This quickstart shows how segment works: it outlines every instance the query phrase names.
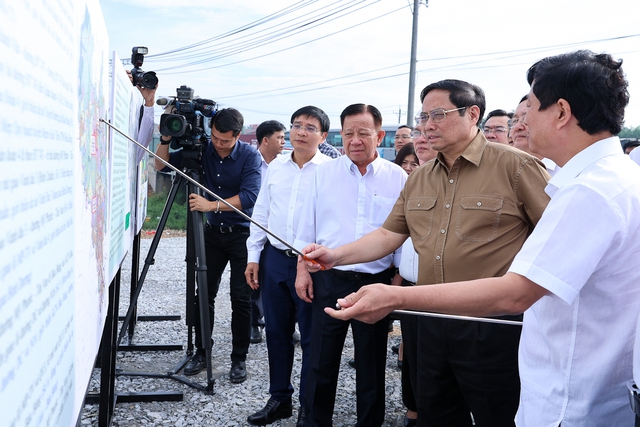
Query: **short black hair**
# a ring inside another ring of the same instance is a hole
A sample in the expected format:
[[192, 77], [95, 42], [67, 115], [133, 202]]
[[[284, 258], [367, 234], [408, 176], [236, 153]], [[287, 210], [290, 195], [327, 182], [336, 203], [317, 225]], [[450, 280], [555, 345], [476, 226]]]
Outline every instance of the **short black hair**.
[[411, 130], [412, 132], [414, 129], [414, 128], [408, 125], [402, 125], [398, 127], [397, 130], [404, 129], [402, 128], [407, 128]]
[[244, 119], [241, 113], [237, 110], [233, 108], [225, 108], [216, 112], [211, 121], [211, 128], [215, 127], [218, 132], [222, 133], [226, 133], [233, 130], [233, 136], [236, 137], [243, 131]]
[[485, 123], [487, 119], [488, 120], [493, 117], [504, 117], [513, 118], [514, 113], [512, 112], [508, 112], [502, 109], [497, 109], [488, 113]]
[[624, 111], [629, 101], [628, 83], [621, 68], [623, 60], [615, 61], [610, 54], [596, 54], [588, 50], [580, 50], [573, 52], [545, 58], [532, 65], [528, 70], [527, 79], [540, 103], [540, 110], [544, 110], [562, 98], [568, 102], [580, 128], [591, 135], [606, 131], [615, 135], [621, 131], [624, 121]]
[[306, 106], [297, 110], [292, 114], [290, 122], [292, 125], [296, 118], [301, 116], [305, 116], [314, 118], [318, 120], [320, 124], [321, 128], [321, 132], [328, 132], [330, 125], [330, 121], [328, 115], [321, 109], [317, 107], [313, 106]]
[[346, 107], [340, 115], [341, 127], [345, 126], [344, 125], [344, 119], [349, 116], [351, 116], [368, 113], [373, 117], [374, 124], [377, 128], [381, 128], [382, 124], [382, 115], [378, 109], [374, 106], [366, 104], [360, 103], [352, 104]]
[[[424, 102], [424, 99], [429, 92], [433, 90], [443, 90], [449, 92], [449, 99], [456, 108], [467, 107], [474, 105], [478, 106], [480, 112], [477, 124], [479, 126], [482, 121], [486, 107], [486, 103], [484, 91], [478, 86], [464, 81], [452, 79], [448, 79], [433, 83], [425, 87], [422, 91], [420, 97], [421, 102]], [[465, 110], [463, 109], [458, 112], [462, 117], [465, 113]]]
[[263, 138], [265, 137], [269, 138], [275, 133], [279, 131], [286, 131], [286, 127], [278, 121], [274, 120], [269, 120], [261, 123], [256, 129], [256, 135], [258, 147], [262, 142]]

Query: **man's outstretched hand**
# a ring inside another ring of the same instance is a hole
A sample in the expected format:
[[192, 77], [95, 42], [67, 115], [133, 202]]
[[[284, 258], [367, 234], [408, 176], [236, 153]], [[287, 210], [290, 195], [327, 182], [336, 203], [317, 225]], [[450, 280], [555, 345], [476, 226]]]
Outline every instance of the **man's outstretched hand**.
[[303, 262], [309, 273], [314, 273], [323, 270], [331, 269], [336, 263], [335, 251], [324, 246], [313, 243], [303, 248], [301, 252], [304, 254]]
[[396, 299], [397, 292], [402, 290], [402, 288], [383, 284], [374, 284], [361, 287], [358, 291], [338, 300], [340, 309], [335, 309], [338, 307], [325, 307], [324, 310], [327, 314], [335, 318], [343, 320], [355, 319], [363, 322], [372, 324], [382, 319], [395, 309], [394, 302]]

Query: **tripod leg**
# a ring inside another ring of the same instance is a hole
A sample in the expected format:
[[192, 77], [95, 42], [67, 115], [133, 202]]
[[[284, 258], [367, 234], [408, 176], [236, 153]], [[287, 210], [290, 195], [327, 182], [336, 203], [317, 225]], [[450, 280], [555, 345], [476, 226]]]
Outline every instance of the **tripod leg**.
[[137, 301], [141, 292], [143, 283], [149, 268], [155, 262], [154, 257], [160, 239], [168, 218], [170, 210], [181, 184], [186, 181], [182, 176], [178, 175], [173, 181], [170, 192], [168, 196], [154, 237], [151, 243], [149, 251], [145, 260], [145, 263], [139, 279], [134, 293], [132, 293], [127, 312], [120, 332], [118, 338], [117, 343], [118, 347], [127, 331], [128, 327], [137, 306]]
[[[198, 293], [201, 341], [205, 352], [207, 372], [207, 384], [206, 391], [213, 394], [213, 388], [215, 381], [212, 375], [211, 350], [212, 346], [211, 337], [211, 328], [209, 306], [206, 257], [205, 251], [203, 218], [201, 212], [193, 211], [190, 216], [191, 218], [191, 232], [187, 234], [193, 236], [193, 247], [195, 251], [195, 270], [198, 286]], [[190, 186], [189, 195], [192, 191], [199, 195], [199, 189], [194, 186]]]

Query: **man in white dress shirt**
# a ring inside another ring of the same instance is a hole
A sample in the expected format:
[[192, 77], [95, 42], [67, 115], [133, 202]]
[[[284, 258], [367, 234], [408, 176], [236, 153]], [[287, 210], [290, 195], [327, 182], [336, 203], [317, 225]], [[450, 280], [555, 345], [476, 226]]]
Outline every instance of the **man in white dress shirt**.
[[[342, 136], [346, 155], [317, 167], [314, 179], [308, 189], [308, 197], [301, 212], [295, 245], [300, 248], [312, 242], [333, 246], [349, 243], [378, 228], [386, 218], [405, 183], [407, 174], [400, 166], [379, 157], [376, 149], [386, 135], [382, 128], [382, 115], [376, 107], [363, 104], [352, 104], [341, 113]], [[323, 307], [369, 283], [383, 282], [389, 284], [394, 271], [390, 268], [393, 255], [386, 255], [370, 262], [351, 265], [339, 269], [317, 272], [312, 279], [301, 262], [295, 287], [301, 299], [312, 303], [312, 343], [306, 397], [310, 410], [305, 426], [330, 426], [332, 422], [338, 376], [343, 347], [349, 323], [337, 321], [324, 313]], [[386, 353], [389, 319], [385, 318], [371, 326], [358, 321], [351, 322], [355, 350], [356, 370], [357, 426], [379, 426], [384, 422]]]
[[[300, 377], [298, 425], [303, 427], [307, 404], [305, 397], [305, 389], [308, 367], [311, 327], [311, 304], [303, 301], [296, 294], [295, 285], [297, 258], [285, 245], [252, 223], [250, 227], [250, 235], [247, 241], [248, 261], [245, 273], [248, 285], [254, 290], [261, 289], [263, 306], [266, 320], [266, 331], [270, 378], [269, 392], [271, 396], [264, 408], [248, 417], [248, 423], [255, 425], [265, 425], [292, 415], [292, 400], [293, 388], [291, 381], [294, 353], [294, 344], [292, 336], [297, 320], [301, 332], [302, 366]], [[329, 126], [329, 117], [320, 109], [311, 105], [298, 109], [292, 116], [290, 138], [294, 150], [271, 160], [263, 178], [262, 186], [255, 205], [252, 218], [289, 243], [294, 241], [299, 220], [299, 214], [317, 166], [332, 159], [319, 152], [318, 147], [326, 137]]]
[[[326, 309], [327, 313], [342, 319], [356, 318], [373, 322], [400, 308], [475, 316], [525, 312], [519, 352], [519, 363], [522, 388], [516, 422], [518, 426], [564, 427], [581, 426], [634, 426], [634, 414], [629, 410], [626, 383], [632, 376], [632, 353], [637, 319], [640, 312], [640, 271], [637, 267], [640, 247], [640, 168], [621, 152], [619, 139], [613, 136], [620, 132], [629, 95], [621, 64], [609, 55], [579, 51], [542, 59], [528, 70], [530, 89], [525, 120], [529, 132], [531, 150], [553, 160], [561, 168], [545, 188], [552, 200], [505, 276], [472, 281], [413, 287], [389, 287], [374, 285], [340, 300], [342, 310]], [[306, 254], [326, 267], [375, 258], [402, 242], [404, 236], [387, 233], [385, 244], [367, 238], [333, 251], [321, 248]], [[304, 262], [313, 271], [313, 263]]]
[[[275, 120], [268, 120], [260, 124], [256, 129], [256, 135], [258, 147], [258, 151], [261, 157], [261, 170], [262, 183], [263, 185], [268, 166], [278, 155], [282, 153], [285, 143], [285, 133], [286, 129], [283, 124]], [[251, 311], [252, 321], [250, 341], [253, 344], [262, 342], [262, 333], [260, 329], [265, 326], [263, 306], [260, 287], [252, 292], [251, 297]]]

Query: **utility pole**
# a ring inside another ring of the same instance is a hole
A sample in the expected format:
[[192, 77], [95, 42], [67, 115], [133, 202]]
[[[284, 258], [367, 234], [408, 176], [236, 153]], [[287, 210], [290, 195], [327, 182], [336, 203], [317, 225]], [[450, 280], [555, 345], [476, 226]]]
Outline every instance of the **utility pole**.
[[394, 114], [398, 114], [398, 123], [400, 126], [402, 114], [401, 106], [399, 106], [399, 108], [397, 112], [395, 111], [393, 111]]
[[[418, 16], [420, 0], [414, 0], [413, 13], [412, 41], [411, 46], [410, 72], [409, 79], [408, 107], [407, 110], [407, 126], [413, 126], [414, 114], [414, 100], [415, 90], [417, 46], [418, 28]], [[428, 8], [428, 0], [425, 0], [425, 4]]]

